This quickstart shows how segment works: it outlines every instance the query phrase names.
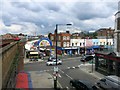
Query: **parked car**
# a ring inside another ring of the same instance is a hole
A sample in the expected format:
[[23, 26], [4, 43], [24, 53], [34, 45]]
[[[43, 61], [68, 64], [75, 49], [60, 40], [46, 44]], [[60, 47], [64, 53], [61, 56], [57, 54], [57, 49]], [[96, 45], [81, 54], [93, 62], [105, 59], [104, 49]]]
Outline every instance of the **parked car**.
[[[56, 58], [57, 57], [50, 57], [49, 56], [48, 61], [51, 61], [56, 60]], [[57, 60], [61, 60], [59, 59], [57, 59]]]
[[[52, 65], [56, 65], [56, 60], [54, 60], [46, 62], [47, 67], [48, 66]], [[61, 60], [57, 60], [57, 65], [62, 65], [62, 61]]]
[[80, 60], [80, 61], [84, 61], [83, 62], [92, 60], [94, 57], [95, 56], [83, 56]]
[[106, 76], [98, 81], [97, 84], [98, 86], [104, 89], [109, 90], [109, 89], [114, 90], [120, 90], [120, 77], [113, 75], [109, 75], [111, 76]]
[[70, 80], [70, 85], [74, 87], [78, 90], [99, 90], [98, 87], [97, 87], [94, 85], [84, 80]]

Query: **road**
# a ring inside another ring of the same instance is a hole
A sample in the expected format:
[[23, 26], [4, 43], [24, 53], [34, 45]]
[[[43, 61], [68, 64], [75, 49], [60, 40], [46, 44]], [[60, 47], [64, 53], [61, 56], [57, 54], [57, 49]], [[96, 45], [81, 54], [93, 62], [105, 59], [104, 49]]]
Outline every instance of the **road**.
[[[85, 80], [89, 82], [94, 84], [97, 80], [95, 79], [97, 78], [95, 78], [81, 70], [79, 67], [80, 63], [81, 65], [82, 63], [80, 60], [81, 57], [69, 57], [65, 58], [61, 58], [63, 62], [62, 65], [58, 65], [59, 71], [58, 80], [58, 84], [60, 88], [72, 88], [69, 83], [70, 80], [73, 79], [78, 79]], [[46, 63], [44, 62], [39, 62], [41, 63], [37, 63], [25, 64], [24, 67], [24, 71], [44, 71], [50, 73], [52, 76], [54, 72], [53, 70], [54, 66], [46, 66]]]

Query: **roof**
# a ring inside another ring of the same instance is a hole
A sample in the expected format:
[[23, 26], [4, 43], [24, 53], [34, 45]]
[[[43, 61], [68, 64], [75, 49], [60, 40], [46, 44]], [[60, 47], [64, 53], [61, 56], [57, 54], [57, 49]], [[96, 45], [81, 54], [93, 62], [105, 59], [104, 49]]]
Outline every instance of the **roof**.
[[95, 53], [107, 55], [111, 56], [115, 56], [117, 55], [113, 52], [107, 51], [96, 51]]
[[93, 84], [88, 82], [84, 80], [78, 80], [87, 86], [88, 88], [92, 88]]

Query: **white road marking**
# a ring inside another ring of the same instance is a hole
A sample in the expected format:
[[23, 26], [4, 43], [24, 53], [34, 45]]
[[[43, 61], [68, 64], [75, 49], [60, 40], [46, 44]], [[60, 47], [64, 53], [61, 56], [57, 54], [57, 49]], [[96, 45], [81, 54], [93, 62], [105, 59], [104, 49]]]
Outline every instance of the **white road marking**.
[[71, 67], [74, 69], [75, 69], [75, 67]]
[[67, 68], [70, 69], [70, 67]]
[[66, 87], [67, 90], [70, 88]]
[[73, 80], [73, 78], [66, 74], [66, 76]]
[[64, 73], [60, 68], [59, 70], [63, 73]]
[[[67, 58], [68, 61], [68, 59], [70, 59], [80, 58], [82, 57], [76, 57], [75, 58]], [[67, 60], [63, 59], [61, 60]], [[76, 61], [78, 61], [77, 59]]]

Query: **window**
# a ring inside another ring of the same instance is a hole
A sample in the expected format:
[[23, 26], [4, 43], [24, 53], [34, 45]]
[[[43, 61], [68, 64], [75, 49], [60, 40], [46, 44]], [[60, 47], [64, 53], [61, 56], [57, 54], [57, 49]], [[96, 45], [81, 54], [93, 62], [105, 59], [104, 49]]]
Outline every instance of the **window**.
[[59, 40], [61, 40], [61, 36], [59, 36]]
[[67, 42], [67, 47], [69, 47], [69, 42]]
[[120, 18], [118, 18], [117, 21], [117, 30], [120, 30]]
[[95, 46], [95, 41], [94, 44]]
[[98, 46], [98, 41], [97, 44]]
[[76, 45], [77, 47], [77, 42]]
[[67, 40], [69, 40], [69, 36], [67, 36]]
[[104, 44], [105, 46], [105, 41]]
[[66, 36], [63, 36], [63, 40], [66, 40]]
[[85, 43], [82, 44], [85, 45]]
[[74, 43], [72, 43], [72, 46], [74, 46]]
[[81, 47], [81, 42], [80, 45]]
[[110, 44], [111, 46], [111, 41]]
[[102, 42], [100, 42], [100, 45], [102, 45]]
[[66, 47], [66, 42], [64, 42], [63, 47]]

